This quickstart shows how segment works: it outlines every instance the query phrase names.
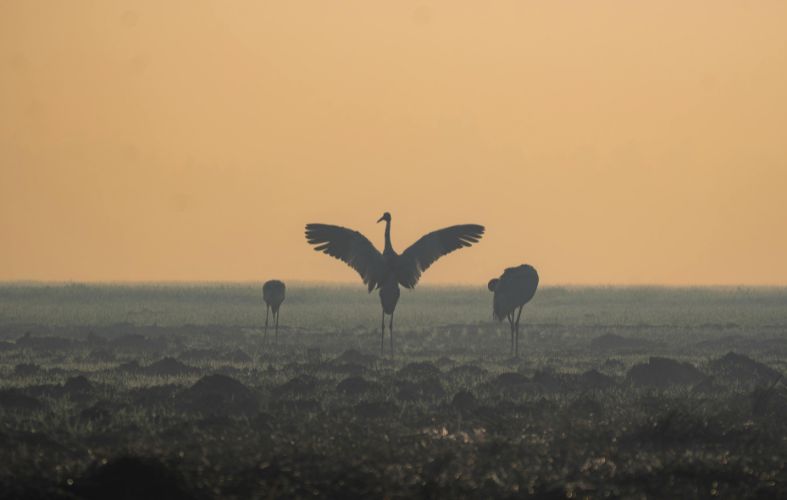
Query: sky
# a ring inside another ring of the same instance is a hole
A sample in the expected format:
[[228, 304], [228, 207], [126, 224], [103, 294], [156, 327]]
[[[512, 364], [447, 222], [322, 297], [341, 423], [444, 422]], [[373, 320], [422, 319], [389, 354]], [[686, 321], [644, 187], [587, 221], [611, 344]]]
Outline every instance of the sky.
[[359, 230], [381, 249], [384, 227], [374, 223], [385, 210], [391, 212], [393, 245], [400, 252], [428, 231], [459, 223], [483, 223], [487, 231], [480, 244], [442, 258], [422, 276], [421, 284], [483, 284], [509, 266], [528, 263], [538, 268], [542, 284], [787, 285], [787, 1], [468, 1], [385, 2], [239, 1], [0, 1], [0, 281], [250, 281], [270, 279], [361, 283], [349, 266], [309, 249], [302, 231], [307, 222], [333, 223]]

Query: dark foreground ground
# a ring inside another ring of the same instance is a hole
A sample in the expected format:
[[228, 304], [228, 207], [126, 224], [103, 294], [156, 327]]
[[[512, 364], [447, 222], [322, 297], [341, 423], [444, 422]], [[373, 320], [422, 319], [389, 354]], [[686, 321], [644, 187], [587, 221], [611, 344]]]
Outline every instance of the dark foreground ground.
[[544, 289], [523, 317], [522, 356], [516, 360], [509, 354], [507, 330], [489, 320], [489, 294], [472, 289], [427, 289], [404, 296], [397, 319], [396, 358], [380, 358], [376, 297], [349, 289], [292, 286], [283, 310], [278, 345], [263, 341], [263, 312], [256, 286], [156, 287], [0, 286], [0, 498], [373, 498], [448, 497], [501, 498], [787, 498], [787, 391], [782, 376], [787, 366], [787, 292], [778, 290]]

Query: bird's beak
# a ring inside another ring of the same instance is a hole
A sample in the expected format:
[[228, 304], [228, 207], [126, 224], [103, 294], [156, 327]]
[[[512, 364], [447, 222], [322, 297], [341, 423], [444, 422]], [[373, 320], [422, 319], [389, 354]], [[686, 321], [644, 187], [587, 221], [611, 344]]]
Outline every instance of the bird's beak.
[[382, 216], [382, 217], [378, 219], [377, 223], [378, 223], [384, 220], [384, 216]]

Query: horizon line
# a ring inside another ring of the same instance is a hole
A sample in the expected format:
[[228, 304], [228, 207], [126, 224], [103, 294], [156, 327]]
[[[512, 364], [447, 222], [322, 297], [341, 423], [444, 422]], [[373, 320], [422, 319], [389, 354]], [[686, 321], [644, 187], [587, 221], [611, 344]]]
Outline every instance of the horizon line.
[[[261, 285], [267, 280], [33, 280], [0, 280], [0, 286], [65, 286], [74, 285], [97, 286], [170, 286], [216, 285]], [[787, 288], [787, 284], [749, 283], [618, 283], [611, 282], [605, 283], [585, 283], [555, 282], [557, 283], [542, 284], [540, 288], [693, 288]], [[309, 286], [364, 287], [365, 285], [352, 281], [306, 280], [289, 280], [290, 283]], [[421, 284], [418, 288], [465, 288], [486, 287], [486, 283], [478, 284], [463, 282], [453, 283], [435, 283]]]

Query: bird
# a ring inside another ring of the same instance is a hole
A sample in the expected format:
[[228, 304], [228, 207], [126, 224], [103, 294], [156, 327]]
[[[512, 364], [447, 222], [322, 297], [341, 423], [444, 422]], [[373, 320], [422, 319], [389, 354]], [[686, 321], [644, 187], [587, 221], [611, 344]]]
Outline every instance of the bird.
[[499, 278], [492, 279], [488, 283], [488, 289], [494, 293], [493, 304], [493, 317], [501, 322], [505, 317], [509, 321], [511, 332], [511, 352], [518, 358], [519, 330], [519, 323], [523, 307], [532, 299], [536, 292], [540, 278], [535, 268], [527, 264], [507, 268]]
[[266, 304], [265, 339], [267, 339], [268, 323], [268, 317], [270, 312], [272, 311], [274, 316], [276, 341], [278, 344], [278, 328], [280, 307], [285, 299], [285, 284], [279, 280], [269, 280], [264, 283], [263, 288], [263, 299]]
[[389, 315], [390, 348], [392, 357], [394, 352], [393, 330], [393, 316], [400, 294], [399, 285], [413, 290], [423, 273], [439, 258], [461, 248], [470, 246], [480, 240], [485, 230], [483, 226], [476, 224], [467, 224], [451, 226], [426, 234], [400, 254], [394, 250], [391, 241], [391, 213], [385, 212], [376, 222], [385, 221], [385, 245], [382, 253], [360, 232], [340, 226], [315, 223], [310, 223], [305, 226], [305, 234], [308, 243], [315, 246], [315, 250], [326, 254], [345, 262], [359, 274], [370, 293], [378, 288], [382, 309], [381, 334], [381, 356], [384, 352], [385, 324], [385, 314]]

